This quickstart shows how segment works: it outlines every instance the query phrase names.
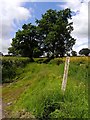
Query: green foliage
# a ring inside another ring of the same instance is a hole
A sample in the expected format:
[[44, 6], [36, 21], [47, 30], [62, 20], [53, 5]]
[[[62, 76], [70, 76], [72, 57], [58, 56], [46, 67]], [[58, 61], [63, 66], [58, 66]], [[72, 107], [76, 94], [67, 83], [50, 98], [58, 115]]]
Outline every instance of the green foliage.
[[25, 57], [29, 57], [32, 58], [33, 56], [33, 52], [35, 55], [35, 49], [36, 47], [38, 51], [38, 42], [36, 40], [36, 34], [37, 30], [36, 32], [36, 26], [29, 24], [26, 25], [25, 23], [22, 27], [22, 30], [18, 30], [18, 32], [16, 32], [15, 38], [12, 39], [11, 47], [8, 49], [10, 54], [11, 53], [14, 55], [20, 55]]
[[59, 58], [54, 58], [56, 59], [52, 59], [49, 63], [50, 64], [56, 64], [57, 65], [65, 63], [64, 62], [64, 60]]
[[40, 36], [40, 39], [42, 35], [42, 42], [41, 46], [42, 45], [44, 50], [49, 56], [53, 55], [55, 57], [61, 55], [59, 56], [64, 56], [66, 52], [71, 50], [73, 45], [75, 44], [75, 40], [76, 39], [72, 38], [71, 33], [73, 30], [73, 28], [72, 23], [69, 23], [68, 20], [71, 19], [71, 10], [67, 8], [68, 9], [58, 11], [50, 9], [44, 14], [42, 15], [42, 19], [40, 20], [35, 21], [38, 23], [38, 30], [41, 34], [42, 33]]
[[50, 114], [54, 112], [56, 110], [60, 109], [60, 103], [56, 102], [58, 103], [52, 102], [50, 102], [45, 105], [41, 118], [39, 119], [41, 120], [45, 120], [51, 118], [49, 117], [53, 118], [57, 118], [55, 117], [51, 117]]
[[14, 79], [17, 74], [17, 68], [22, 67], [24, 67], [28, 62], [29, 64], [30, 60], [29, 58], [15, 57], [2, 57], [2, 83], [8, 83], [13, 81], [13, 77]]
[[75, 51], [73, 51], [71, 52], [72, 56], [77, 56], [77, 52]]
[[86, 48], [84, 48], [80, 50], [79, 53], [81, 55], [83, 55], [88, 56], [90, 53], [90, 49]]

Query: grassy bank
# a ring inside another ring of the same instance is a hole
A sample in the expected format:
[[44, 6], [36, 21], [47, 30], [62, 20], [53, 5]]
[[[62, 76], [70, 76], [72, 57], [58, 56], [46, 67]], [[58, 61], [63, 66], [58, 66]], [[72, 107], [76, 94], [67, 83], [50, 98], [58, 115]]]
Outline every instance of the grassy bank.
[[[23, 68], [26, 64], [30, 62], [30, 59], [29, 58], [21, 57], [0, 57], [0, 61], [2, 61], [2, 83], [8, 83], [12, 82], [18, 73], [18, 71], [16, 71], [20, 68]], [[1, 68], [1, 64], [0, 66]]]
[[[3, 84], [3, 103], [4, 113], [7, 117], [20, 118], [35, 118], [43, 120], [57, 118], [88, 118], [88, 86], [88, 69], [90, 68], [88, 64], [88, 58], [83, 57], [83, 58], [72, 57], [70, 62], [68, 78], [67, 87], [64, 95], [62, 94], [61, 89], [61, 85], [63, 76], [64, 68], [64, 64], [65, 58], [62, 59], [58, 58], [49, 62], [48, 64], [43, 64], [35, 63], [37, 62], [27, 64], [25, 67], [17, 69], [18, 72], [17, 77], [14, 78], [16, 82], [13, 82], [7, 85]], [[35, 60], [38, 61], [38, 60], [39, 59]]]

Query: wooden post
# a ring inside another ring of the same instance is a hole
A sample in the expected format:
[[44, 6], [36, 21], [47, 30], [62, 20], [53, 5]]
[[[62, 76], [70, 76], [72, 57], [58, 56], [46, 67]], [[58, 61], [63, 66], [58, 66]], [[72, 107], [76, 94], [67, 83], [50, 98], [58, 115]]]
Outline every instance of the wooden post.
[[66, 57], [66, 60], [65, 65], [63, 78], [61, 90], [63, 91], [61, 92], [64, 92], [66, 88], [67, 81], [68, 71], [69, 67], [70, 57]]

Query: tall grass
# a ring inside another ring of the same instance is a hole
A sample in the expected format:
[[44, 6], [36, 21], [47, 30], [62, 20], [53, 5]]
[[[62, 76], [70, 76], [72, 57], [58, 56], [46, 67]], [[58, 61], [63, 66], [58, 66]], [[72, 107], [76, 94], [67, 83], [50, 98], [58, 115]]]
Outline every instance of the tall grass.
[[[84, 118], [88, 118], [88, 88], [87, 90], [88, 82], [88, 71], [89, 67], [87, 63], [87, 58], [84, 58], [84, 60], [80, 59], [80, 61], [75, 58], [71, 58], [71, 60], [69, 68], [68, 80], [66, 90], [64, 95], [62, 94], [61, 89], [61, 85], [63, 76], [64, 68], [64, 62], [61, 62], [62, 61], [66, 59], [64, 57], [63, 60], [60, 59], [60, 63], [59, 61], [59, 57], [58, 60], [52, 60], [49, 64], [40, 64], [36, 63], [28, 64], [24, 67], [21, 73], [21, 74], [18, 75], [18, 80], [17, 82], [10, 85], [9, 86], [8, 88], [3, 88], [3, 93], [6, 97], [6, 89], [8, 94], [9, 93], [11, 92], [11, 89], [14, 93], [15, 89], [21, 90], [21, 88], [25, 89], [19, 95], [18, 99], [15, 99], [13, 106], [7, 107], [10, 111], [11, 110], [10, 116], [13, 117], [18, 117], [16, 116], [22, 117], [22, 111], [29, 112], [29, 113], [34, 115], [37, 119], [43, 120], [57, 118], [59, 119], [64, 118], [79, 118], [83, 119]], [[20, 70], [22, 69], [18, 69], [19, 74], [20, 72]], [[18, 94], [18, 93], [19, 92], [15, 93]], [[57, 62], [59, 63], [58, 65]], [[8, 100], [8, 95], [7, 98]]]

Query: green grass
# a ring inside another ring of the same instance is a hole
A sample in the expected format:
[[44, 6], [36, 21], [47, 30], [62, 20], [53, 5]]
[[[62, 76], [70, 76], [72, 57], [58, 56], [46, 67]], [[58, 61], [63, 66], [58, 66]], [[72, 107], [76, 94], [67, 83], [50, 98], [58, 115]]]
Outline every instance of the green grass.
[[[87, 64], [87, 60], [83, 62], [79, 61], [75, 62], [76, 60], [74, 61], [75, 58], [70, 58], [72, 59], [70, 63], [69, 69], [68, 80], [66, 90], [64, 95], [62, 94], [61, 89], [61, 85], [63, 77], [64, 67], [64, 63], [57, 64], [57, 59], [56, 61], [56, 65], [53, 61], [47, 64], [43, 64], [33, 63], [28, 64], [23, 68], [19, 68], [17, 73], [18, 73], [16, 77], [15, 76], [16, 82], [7, 85], [3, 85], [3, 103], [7, 106], [4, 106], [4, 108], [7, 112], [6, 116], [9, 117], [15, 117], [13, 118], [20, 117], [27, 117], [26, 114], [27, 112], [29, 117], [34, 117], [42, 120], [52, 118], [50, 119], [57, 118], [88, 118], [88, 86], [88, 70], [89, 66]], [[5, 104], [12, 102], [10, 106]]]

